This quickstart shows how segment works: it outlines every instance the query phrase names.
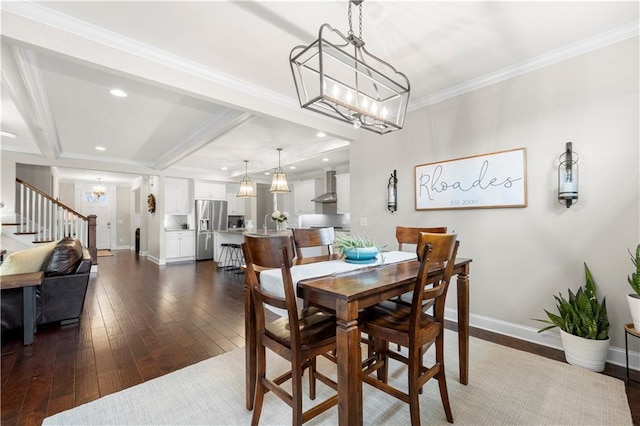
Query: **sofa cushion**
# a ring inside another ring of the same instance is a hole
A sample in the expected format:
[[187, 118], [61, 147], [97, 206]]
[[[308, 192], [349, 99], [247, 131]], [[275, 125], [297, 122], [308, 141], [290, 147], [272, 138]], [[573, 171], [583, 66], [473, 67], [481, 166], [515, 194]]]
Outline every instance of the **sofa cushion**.
[[83, 253], [82, 246], [79, 240], [69, 237], [64, 237], [54, 248], [44, 263], [43, 269], [45, 277], [65, 275], [74, 273], [82, 258]]
[[34, 247], [10, 253], [5, 259], [0, 267], [0, 275], [7, 275], [23, 273], [36, 272], [42, 270], [43, 264], [58, 242], [54, 241], [55, 242], [38, 244]]

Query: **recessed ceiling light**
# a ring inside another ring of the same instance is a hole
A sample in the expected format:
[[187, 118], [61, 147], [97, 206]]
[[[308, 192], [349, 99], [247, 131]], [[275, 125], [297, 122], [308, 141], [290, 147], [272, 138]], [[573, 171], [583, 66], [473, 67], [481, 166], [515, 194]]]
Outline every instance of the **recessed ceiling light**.
[[11, 138], [17, 138], [17, 136], [16, 134], [11, 132], [5, 131], [1, 130], [3, 131], [0, 131], [1, 136], [3, 136]]
[[327, 162], [329, 161], [329, 158], [323, 158], [322, 161]]
[[295, 170], [296, 168], [296, 166], [290, 166], [291, 171], [292, 170]]
[[321, 131], [317, 133], [317, 137], [323, 138], [321, 137], [326, 137], [326, 133], [325, 133]]
[[264, 174], [268, 176], [269, 174], [270, 176], [270, 172], [265, 172]]
[[99, 151], [106, 151], [106, 148], [102, 146], [95, 146], [95, 149]]
[[228, 170], [229, 169], [225, 166], [224, 166], [220, 169], [224, 171]]
[[126, 92], [125, 92], [120, 89], [113, 89], [109, 91], [113, 95], [119, 97], [126, 97], [128, 96]]

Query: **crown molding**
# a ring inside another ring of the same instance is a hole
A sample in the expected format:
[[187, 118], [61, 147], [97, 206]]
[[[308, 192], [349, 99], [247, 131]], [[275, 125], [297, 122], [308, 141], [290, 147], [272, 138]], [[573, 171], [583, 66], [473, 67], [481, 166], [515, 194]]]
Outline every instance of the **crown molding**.
[[566, 60], [637, 36], [639, 35], [640, 21], [636, 21], [586, 39], [538, 56], [477, 78], [410, 102], [408, 109], [410, 111], [422, 108], [476, 90], [537, 70]]
[[197, 151], [214, 140], [235, 129], [246, 123], [254, 117], [251, 113], [239, 113], [238, 111], [227, 109], [221, 114], [217, 115], [199, 128], [194, 130], [183, 140], [178, 143], [175, 148], [171, 150], [157, 160], [154, 164], [154, 168], [164, 170]]
[[[238, 91], [279, 105], [292, 110], [298, 110], [299, 106], [295, 99], [283, 95], [279, 93], [203, 66], [196, 62], [169, 53], [121, 35], [47, 8], [33, 2], [3, 2], [2, 9], [42, 24], [145, 59]], [[415, 110], [534, 71], [583, 54], [635, 37], [639, 35], [640, 20], [628, 24], [499, 70], [430, 95], [411, 101], [408, 106], [409, 111]]]
[[198, 63], [164, 51], [70, 16], [62, 14], [35, 3], [29, 2], [2, 2], [2, 8], [7, 11], [39, 23], [94, 42], [116, 49], [197, 77], [282, 106], [291, 109], [299, 109], [298, 103], [292, 98], [283, 95], [279, 93], [203, 66]]
[[[51, 110], [46, 88], [38, 62], [37, 55], [32, 50], [17, 46], [11, 46], [10, 48], [14, 58], [31, 105], [34, 108], [29, 110], [32, 115], [29, 119], [25, 121], [35, 124], [35, 128], [40, 132], [34, 132], [34, 136], [45, 158], [57, 158], [62, 152], [53, 115]], [[37, 133], [41, 133], [43, 138], [36, 136]], [[22, 109], [26, 114], [27, 109]]]

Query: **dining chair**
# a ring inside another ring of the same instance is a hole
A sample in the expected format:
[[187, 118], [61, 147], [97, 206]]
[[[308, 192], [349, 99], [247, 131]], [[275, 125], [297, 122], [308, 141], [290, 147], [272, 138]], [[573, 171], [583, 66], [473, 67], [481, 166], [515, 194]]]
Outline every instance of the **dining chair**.
[[[290, 270], [294, 256], [294, 242], [292, 236], [262, 237], [245, 236], [245, 241], [242, 245], [246, 266], [246, 279], [250, 287], [255, 309], [257, 344], [257, 376], [252, 425], [257, 425], [261, 414], [265, 393], [270, 391], [293, 408], [293, 425], [300, 425], [337, 404], [337, 383], [316, 370], [316, 357], [336, 349], [336, 321], [334, 316], [314, 307], [298, 310], [295, 291]], [[305, 369], [309, 369], [309, 396], [313, 401], [316, 396], [316, 378], [336, 391], [336, 394], [304, 412], [302, 410], [302, 376]], [[265, 268], [279, 268], [282, 274], [285, 297], [275, 296], [262, 290], [259, 276], [255, 271]], [[275, 378], [268, 378], [266, 374], [266, 348], [291, 362], [291, 370]], [[265, 318], [266, 305], [285, 310], [288, 314], [267, 324]], [[291, 393], [279, 386], [291, 378]]]
[[434, 233], [447, 233], [447, 226], [435, 227], [412, 227], [396, 226], [396, 239], [398, 243], [398, 250], [403, 251], [405, 244], [411, 244], [417, 246], [420, 235], [421, 232]]
[[324, 228], [316, 228], [308, 229], [296, 228], [292, 229], [293, 236], [295, 244], [296, 255], [299, 259], [303, 258], [303, 248], [318, 247], [326, 247], [329, 255], [333, 255], [333, 245], [335, 238], [334, 227], [326, 227]]
[[[433, 227], [412, 227], [396, 226], [396, 237], [398, 244], [398, 250], [401, 251], [406, 248], [404, 244], [411, 244], [417, 249], [420, 233], [424, 232], [431, 233], [447, 233], [447, 226]], [[403, 303], [410, 306], [411, 296], [411, 292], [409, 292], [392, 299], [399, 303]]]
[[[411, 308], [388, 300], [364, 310], [361, 317], [363, 331], [373, 337], [374, 345], [374, 356], [361, 375], [363, 381], [409, 404], [412, 425], [420, 425], [419, 394], [422, 387], [430, 378], [437, 378], [441, 398], [447, 421], [453, 424], [453, 419], [448, 396], [445, 374], [443, 337], [445, 300], [454, 265], [459, 243], [455, 234], [420, 233], [417, 250], [420, 266], [414, 288]], [[408, 377], [406, 393], [388, 384], [389, 366], [389, 357], [408, 365], [407, 373]], [[446, 265], [440, 281], [426, 285], [429, 267], [436, 264]], [[428, 367], [424, 365], [422, 348], [429, 347], [435, 343], [435, 363]], [[434, 315], [425, 314], [423, 304], [424, 300], [435, 300]], [[407, 355], [389, 349], [389, 341], [407, 348]], [[371, 376], [376, 371], [376, 377]]]

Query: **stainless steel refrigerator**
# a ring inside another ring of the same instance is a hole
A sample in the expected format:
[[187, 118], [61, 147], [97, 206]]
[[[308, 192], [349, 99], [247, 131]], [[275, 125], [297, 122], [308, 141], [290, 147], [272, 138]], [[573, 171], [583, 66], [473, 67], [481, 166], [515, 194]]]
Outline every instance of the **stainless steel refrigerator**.
[[195, 200], [196, 226], [196, 260], [200, 260], [213, 259], [215, 251], [214, 233], [217, 231], [226, 231], [228, 226], [227, 201], [207, 200]]

